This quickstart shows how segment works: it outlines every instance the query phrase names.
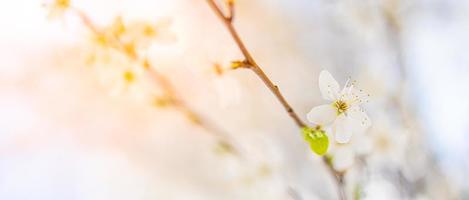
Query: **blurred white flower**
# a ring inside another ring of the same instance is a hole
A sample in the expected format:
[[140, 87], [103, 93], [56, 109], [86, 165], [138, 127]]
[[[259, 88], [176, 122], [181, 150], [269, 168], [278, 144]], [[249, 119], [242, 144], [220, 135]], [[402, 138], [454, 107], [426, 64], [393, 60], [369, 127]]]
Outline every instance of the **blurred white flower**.
[[335, 140], [339, 143], [348, 143], [353, 133], [361, 133], [371, 126], [371, 122], [368, 116], [360, 107], [361, 104], [368, 101], [367, 99], [369, 95], [360, 90], [356, 89], [354, 83], [347, 83], [341, 91], [337, 82], [328, 71], [323, 70], [320, 74], [319, 79], [319, 88], [324, 99], [332, 101], [332, 103], [314, 107], [307, 115], [307, 119], [314, 124], [327, 126], [332, 124], [332, 130], [335, 136]]
[[61, 17], [66, 11], [66, 10], [70, 8], [70, 0], [48, 0], [50, 1], [46, 1], [43, 5], [48, 11], [48, 17], [51, 18]]
[[171, 21], [168, 19], [161, 20], [155, 23], [140, 20], [127, 22], [120, 16], [115, 17], [112, 23], [101, 27], [97, 27], [92, 23], [87, 20], [87, 16], [83, 14], [84, 23], [90, 31], [91, 35], [90, 39], [92, 51], [88, 59], [89, 65], [97, 61], [97, 60], [108, 61], [112, 59], [115, 54], [122, 54], [132, 60], [140, 60], [146, 57], [151, 46], [155, 44], [159, 44], [172, 43], [176, 41], [176, 37], [170, 30]]
[[145, 75], [142, 68], [134, 67], [133, 68], [115, 69], [113, 76], [110, 81], [114, 82], [111, 89], [110, 94], [113, 96], [117, 96], [125, 94], [139, 101], [149, 101], [156, 95], [152, 95], [151, 84], [150, 86], [149, 81]]
[[370, 164], [375, 165], [389, 167], [391, 164], [396, 165], [399, 167], [404, 164], [406, 151], [407, 151], [408, 137], [408, 130], [395, 125], [385, 116], [380, 116], [376, 121], [375, 125], [370, 130], [367, 138], [370, 140], [372, 150], [368, 160]]
[[109, 59], [97, 59], [94, 63], [90, 64], [91, 69], [96, 72], [99, 85], [113, 97], [128, 97], [139, 102], [154, 103], [155, 96], [161, 96], [158, 87], [147, 72], [148, 72], [140, 62], [134, 61], [119, 53], [114, 51], [108, 51]]
[[355, 162], [355, 152], [352, 146], [348, 145], [337, 145], [334, 150], [332, 159], [332, 163], [333, 167], [336, 171], [342, 172], [352, 167]]
[[162, 19], [154, 23], [145, 21], [130, 21], [124, 25], [122, 18], [118, 18], [114, 26], [117, 31], [119, 39], [124, 43], [129, 44], [133, 43], [138, 49], [146, 49], [154, 43], [163, 44], [170, 44], [176, 42], [176, 37], [174, 33], [170, 29], [171, 23], [171, 19], [167, 18]]
[[175, 35], [169, 30], [171, 22], [168, 18], [154, 23], [140, 20], [125, 22], [122, 16], [116, 16], [111, 24], [102, 27], [97, 31], [91, 29], [91, 36], [90, 45], [86, 46], [90, 50], [86, 60], [86, 64], [90, 65], [98, 72], [99, 80], [104, 87], [109, 90], [112, 96], [121, 96], [124, 94], [137, 100], [151, 103], [160, 106], [166, 103], [167, 95], [161, 94], [161, 90], [151, 74], [149, 74], [150, 66], [147, 56], [150, 46], [155, 43], [168, 43], [176, 41]]
[[351, 168], [352, 168], [355, 163], [356, 157], [362, 155], [367, 155], [372, 149], [372, 145], [371, 140], [368, 136], [363, 133], [359, 133], [354, 135], [348, 143], [344, 144], [338, 143], [333, 141], [330, 145], [329, 156], [331, 156], [332, 165], [335, 170], [342, 172], [346, 171]]
[[373, 127], [366, 133], [362, 132], [354, 135], [347, 144], [342, 144], [331, 142], [329, 154], [331, 156], [334, 169], [341, 171], [345, 171], [353, 167], [355, 159], [359, 156], [366, 156], [367, 164], [374, 167], [403, 167], [405, 160], [405, 156], [407, 149], [406, 147], [408, 143], [408, 131], [398, 126], [393, 126], [388, 116], [384, 115], [378, 117]]
[[383, 178], [379, 177], [373, 177], [373, 179], [368, 183], [364, 186], [364, 191], [363, 198], [361, 199], [368, 200], [374, 200], [378, 199], [383, 200], [389, 200], [402, 199], [402, 197], [400, 197], [398, 188], [388, 181]]

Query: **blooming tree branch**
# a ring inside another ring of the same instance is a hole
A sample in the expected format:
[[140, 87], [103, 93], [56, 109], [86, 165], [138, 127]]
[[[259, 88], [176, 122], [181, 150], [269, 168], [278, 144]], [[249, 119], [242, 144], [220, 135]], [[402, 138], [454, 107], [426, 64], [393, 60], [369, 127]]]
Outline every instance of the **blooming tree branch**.
[[[406, 105], [406, 68], [403, 55], [402, 42], [402, 29], [400, 0], [386, 0], [382, 5], [381, 16], [387, 24], [385, 28], [391, 47], [396, 58], [395, 63], [402, 78], [396, 90], [386, 97], [386, 101], [381, 102], [385, 108], [393, 108], [392, 114], [374, 117], [375, 125], [368, 135], [366, 131], [371, 125], [371, 121], [362, 108], [362, 104], [367, 101], [368, 95], [356, 87], [355, 82], [348, 80], [344, 86], [340, 85], [329, 72], [323, 70], [319, 75], [318, 86], [323, 97], [328, 103], [311, 108], [304, 120], [297, 114], [276, 85], [257, 62], [245, 44], [234, 24], [235, 14], [235, 0], [206, 0], [209, 6], [220, 20], [241, 53], [241, 58], [231, 62], [229, 69], [250, 69], [263, 83], [275, 97], [299, 130], [313, 152], [320, 156], [327, 172], [337, 189], [337, 199], [344, 200], [348, 198], [360, 199], [362, 194], [369, 198], [371, 185], [376, 186], [372, 180], [375, 168], [396, 176], [383, 178], [395, 182], [403, 192], [402, 197], [406, 196], [413, 197], [426, 191], [429, 187], [426, 182], [434, 177], [427, 178], [427, 172], [409, 176], [413, 170], [420, 170], [422, 163], [433, 163], [432, 158], [425, 158], [410, 162], [406, 161], [421, 154], [408, 154], [412, 150], [418, 152], [425, 151], [421, 139], [422, 126], [413, 114], [412, 109]], [[151, 63], [148, 50], [154, 39], [159, 40], [164, 37], [164, 27], [137, 20], [129, 23], [118, 16], [111, 25], [98, 26], [81, 10], [71, 5], [70, 0], [47, 0], [54, 3], [44, 4], [48, 9], [50, 18], [67, 14], [74, 14], [91, 35], [94, 43], [93, 51], [86, 63], [95, 65], [97, 70], [104, 70], [102, 66], [110, 67], [108, 71], [100, 74], [109, 77], [117, 75], [112, 81], [117, 81], [119, 88], [145, 98], [158, 107], [170, 108], [186, 119], [188, 123], [214, 136], [218, 150], [241, 155], [234, 140], [231, 139], [229, 134], [192, 108], [189, 103], [173, 84], [170, 75], [163, 73]], [[222, 106], [237, 99], [239, 93], [236, 83], [228, 76], [222, 77], [225, 69], [219, 64], [214, 64], [213, 68], [217, 77], [212, 81], [219, 95]], [[299, 192], [289, 185], [287, 192], [291, 198], [298, 200], [302, 198]], [[439, 175], [441, 169], [434, 167], [425, 170]], [[398, 116], [399, 125], [394, 125], [394, 115]], [[354, 187], [354, 191], [346, 190], [347, 184]], [[112, 82], [113, 89], [117, 82]]]
[[[311, 129], [301, 120], [282, 94], [277, 86], [271, 80], [257, 63], [243, 42], [233, 24], [234, 16], [234, 4], [233, 0], [229, 0], [225, 1], [228, 12], [225, 14], [220, 6], [213, 0], [207, 0], [208, 4], [217, 16], [222, 22], [228, 31], [244, 57], [244, 60], [240, 62], [239, 61], [233, 62], [233, 69], [244, 68], [252, 70], [263, 82], [275, 96], [298, 127], [303, 130], [304, 135], [309, 133], [306, 133], [310, 130], [315, 131], [315, 129]], [[338, 197], [342, 200], [346, 200], [345, 186], [344, 173], [339, 171], [335, 170], [329, 158], [324, 157], [323, 161], [331, 175], [334, 177], [338, 190]], [[318, 125], [317, 129], [319, 132], [320, 128]], [[327, 151], [327, 145], [326, 148]]]
[[251, 69], [263, 82], [275, 96], [282, 105], [291, 118], [292, 118], [298, 127], [302, 128], [307, 126], [298, 116], [291, 106], [286, 100], [280, 91], [277, 85], [275, 85], [256, 62], [249, 51], [244, 44], [238, 33], [233, 25], [234, 9], [234, 2], [231, 0], [227, 0], [228, 14], [224, 14], [221, 8], [212, 0], [206, 0], [212, 9], [220, 19], [229, 32], [236, 44], [240, 50], [244, 57], [245, 60], [233, 67], [236, 68], [244, 68]]

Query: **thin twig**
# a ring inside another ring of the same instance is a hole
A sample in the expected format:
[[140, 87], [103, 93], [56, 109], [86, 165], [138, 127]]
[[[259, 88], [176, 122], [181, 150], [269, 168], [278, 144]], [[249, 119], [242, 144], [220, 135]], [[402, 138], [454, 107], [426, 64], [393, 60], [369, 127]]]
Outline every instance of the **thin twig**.
[[216, 4], [213, 0], [206, 0], [210, 6], [221, 20], [227, 29], [234, 40], [236, 44], [239, 48], [245, 59], [246, 64], [244, 67], [252, 70], [263, 82], [275, 96], [279, 101], [289, 115], [294, 121], [298, 127], [302, 128], [307, 126], [298, 116], [296, 113], [286, 100], [280, 91], [277, 85], [275, 85], [256, 62], [242, 41], [232, 23], [232, 16], [225, 16], [220, 8]]
[[345, 176], [344, 178], [345, 173], [343, 172], [336, 171], [333, 167], [331, 162], [326, 156], [324, 157], [323, 158], [323, 162], [325, 163], [328, 170], [333, 177], [337, 187], [337, 192], [339, 200], [346, 200], [347, 198], [345, 190]]
[[[279, 90], [277, 85], [275, 85], [256, 62], [249, 51], [246, 47], [235, 28], [233, 24], [233, 15], [229, 14], [225, 15], [220, 7], [216, 4], [214, 0], [207, 0], [207, 2], [214, 12], [223, 23], [229, 32], [233, 39], [236, 44], [243, 55], [245, 60], [243, 61], [244, 65], [242, 65], [238, 68], [244, 68], [251, 69], [263, 82], [275, 96], [299, 128], [302, 128], [307, 126], [298, 116]], [[334, 179], [336, 183], [340, 200], [346, 200], [345, 186], [344, 173], [336, 171], [333, 167], [331, 162], [327, 162], [327, 158], [324, 157], [323, 162], [327, 167], [329, 172]], [[233, 8], [229, 8], [231, 9], [230, 13], [234, 13]]]

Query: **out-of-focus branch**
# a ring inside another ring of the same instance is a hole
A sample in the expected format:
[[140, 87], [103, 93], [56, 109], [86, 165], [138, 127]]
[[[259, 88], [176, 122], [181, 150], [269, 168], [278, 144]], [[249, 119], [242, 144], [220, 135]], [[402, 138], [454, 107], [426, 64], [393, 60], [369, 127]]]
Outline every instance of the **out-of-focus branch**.
[[[154, 68], [149, 61], [147, 57], [143, 57], [139, 58], [133, 51], [129, 51], [124, 43], [117, 37], [112, 37], [110, 42], [112, 43], [112, 48], [120, 52], [129, 58], [130, 60], [141, 63], [143, 68], [156, 82], [163, 91], [166, 105], [171, 106], [183, 114], [192, 123], [202, 128], [207, 132], [214, 134], [219, 143], [219, 147], [226, 151], [240, 155], [240, 151], [235, 147], [230, 139], [229, 134], [224, 131], [220, 128], [206, 119], [196, 112], [189, 106], [186, 103], [177, 93], [169, 79]], [[81, 10], [74, 7], [70, 7], [70, 10], [74, 12], [78, 15], [82, 22], [91, 32], [97, 36], [99, 36], [103, 34], [99, 27], [95, 25], [89, 17]]]
[[[235, 28], [233, 24], [233, 20], [234, 6], [232, 0], [227, 0], [229, 5], [228, 14], [224, 14], [224, 13], [217, 3], [213, 0], [207, 0], [207, 2], [214, 12], [223, 23], [241, 52], [244, 57], [244, 61], [241, 63], [236, 63], [236, 68], [244, 68], [251, 69], [263, 82], [275, 96], [284, 108], [288, 114], [293, 120], [300, 129], [307, 126], [298, 116], [279, 90], [278, 86], [273, 83], [270, 78], [266, 75], [262, 69], [256, 62], [249, 51], [246, 47]], [[342, 200], [346, 200], [345, 186], [344, 173], [336, 171], [326, 157], [324, 157], [323, 162], [327, 167], [329, 172], [334, 179], [337, 186], [338, 192], [338, 197]]]
[[328, 157], [324, 156], [323, 158], [323, 162], [325, 163], [328, 170], [333, 177], [337, 187], [337, 192], [339, 200], [346, 200], [347, 198], [347, 196], [345, 190], [346, 183], [345, 180], [345, 172], [340, 172], [335, 170], [332, 165], [331, 161]]

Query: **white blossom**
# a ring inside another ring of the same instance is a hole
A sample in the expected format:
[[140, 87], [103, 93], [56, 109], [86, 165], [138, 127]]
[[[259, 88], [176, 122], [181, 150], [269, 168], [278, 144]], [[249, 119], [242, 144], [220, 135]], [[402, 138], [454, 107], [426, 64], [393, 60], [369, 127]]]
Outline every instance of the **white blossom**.
[[70, 0], [47, 0], [43, 5], [48, 11], [48, 17], [51, 18], [59, 17], [63, 16], [68, 9], [70, 9]]
[[327, 126], [331, 125], [335, 138], [338, 143], [347, 143], [353, 134], [362, 133], [371, 126], [371, 122], [367, 114], [362, 109], [360, 106], [363, 103], [368, 101], [367, 99], [369, 95], [362, 92], [362, 90], [355, 88], [355, 84], [347, 82], [341, 91], [338, 83], [328, 71], [323, 70], [320, 74], [319, 79], [319, 88], [324, 99], [331, 101], [330, 103], [315, 107], [307, 114], [307, 118], [310, 122], [318, 125]]
[[370, 165], [385, 166], [396, 165], [399, 167], [404, 164], [407, 148], [408, 142], [409, 130], [394, 124], [390, 120], [387, 116], [383, 115], [376, 118], [375, 122], [375, 126], [372, 127], [368, 133], [368, 138], [371, 142], [371, 146], [372, 150], [370, 153], [368, 161]]
[[355, 163], [356, 157], [363, 155], [367, 155], [371, 150], [371, 140], [365, 133], [354, 134], [348, 143], [344, 144], [335, 142], [336, 141], [331, 141], [329, 148], [329, 156], [331, 156], [332, 161], [332, 165], [335, 170], [343, 172], [348, 170], [352, 168]]

